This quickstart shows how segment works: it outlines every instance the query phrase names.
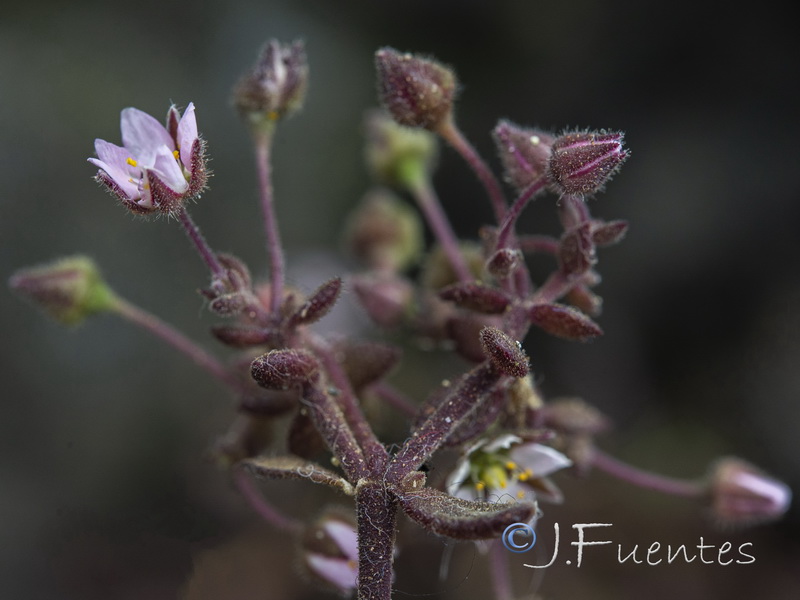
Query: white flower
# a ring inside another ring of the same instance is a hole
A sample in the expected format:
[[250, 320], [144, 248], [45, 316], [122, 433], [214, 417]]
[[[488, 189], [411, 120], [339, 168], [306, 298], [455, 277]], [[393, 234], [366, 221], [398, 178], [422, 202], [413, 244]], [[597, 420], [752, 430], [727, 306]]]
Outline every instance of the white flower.
[[559, 503], [563, 500], [562, 492], [546, 477], [554, 472], [573, 464], [566, 456], [546, 445], [524, 441], [515, 435], [505, 434], [493, 439], [482, 440], [469, 448], [447, 480], [446, 485], [447, 491], [454, 496], [467, 499], [482, 499], [511, 497], [518, 500], [537, 498]]

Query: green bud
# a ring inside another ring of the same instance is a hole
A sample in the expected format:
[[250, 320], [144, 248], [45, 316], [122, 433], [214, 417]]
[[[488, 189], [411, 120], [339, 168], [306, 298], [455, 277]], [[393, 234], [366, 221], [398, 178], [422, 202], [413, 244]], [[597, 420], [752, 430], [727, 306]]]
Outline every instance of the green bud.
[[402, 188], [409, 188], [431, 172], [435, 165], [438, 153], [436, 137], [430, 132], [419, 129], [413, 129], [399, 125], [384, 111], [372, 110], [367, 113], [365, 121], [365, 130], [366, 140], [365, 151], [367, 164], [374, 178], [380, 182]]

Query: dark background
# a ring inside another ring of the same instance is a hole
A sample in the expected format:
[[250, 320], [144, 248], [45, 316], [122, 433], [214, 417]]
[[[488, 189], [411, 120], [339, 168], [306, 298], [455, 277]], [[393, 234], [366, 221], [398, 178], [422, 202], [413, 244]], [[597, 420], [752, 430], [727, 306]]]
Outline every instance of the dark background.
[[[115, 290], [214, 348], [205, 331], [212, 322], [195, 292], [207, 276], [174, 222], [132, 219], [90, 180], [94, 137], [119, 142], [119, 109], [133, 105], [160, 117], [170, 104], [194, 102], [216, 175], [192, 213], [215, 248], [235, 252], [263, 276], [266, 267], [248, 138], [230, 107], [229, 90], [268, 38], [305, 39], [311, 68], [310, 93], [303, 114], [280, 127], [275, 152], [275, 188], [293, 281], [308, 291], [348, 265], [336, 256], [344, 217], [370, 184], [362, 160], [361, 114], [375, 103], [372, 53], [382, 45], [431, 54], [457, 68], [463, 87], [457, 113], [464, 132], [496, 167], [489, 131], [500, 117], [549, 129], [601, 127], [624, 130], [633, 157], [591, 208], [597, 216], [628, 219], [632, 227], [624, 244], [601, 252], [604, 337], [587, 346], [554, 341], [535, 331], [525, 344], [547, 395], [580, 395], [604, 410], [618, 426], [601, 444], [636, 464], [685, 478], [701, 474], [718, 455], [735, 454], [753, 461], [797, 489], [800, 483], [796, 430], [800, 420], [800, 271], [796, 30], [780, 4], [721, 10], [718, 3], [567, 0], [563, 2], [249, 2], [165, 3], [146, 0], [118, 7], [106, 2], [16, 3], [0, 21], [0, 275], [6, 278], [19, 267], [78, 252], [95, 256]], [[96, 318], [75, 331], [65, 331], [7, 292], [0, 292], [3, 397], [0, 406], [0, 587], [6, 598], [317, 598], [293, 569], [294, 547], [287, 539], [259, 524], [204, 454], [233, 416], [227, 391], [176, 353], [114, 318]], [[613, 550], [588, 549], [581, 570], [560, 564], [546, 573], [539, 592], [546, 598], [794, 598], [800, 595], [797, 509], [777, 524], [746, 531], [717, 532], [690, 503], [642, 491], [597, 474], [584, 481], [562, 475], [566, 505], [545, 509], [544, 538], [551, 538], [550, 522], [612, 522], [615, 542], [632, 545], [753, 542], [754, 565], [617, 565]], [[484, 564], [471, 545], [459, 546], [449, 580], [437, 582], [441, 541], [421, 538], [409, 526], [398, 562], [398, 597], [442, 592], [442, 598], [486, 598]], [[470, 238], [491, 213], [474, 177], [453, 153], [444, 148], [435, 184], [459, 234]], [[412, 351], [396, 382], [415, 396], [457, 366], [445, 357]], [[266, 493], [296, 516], [312, 515], [322, 501], [343, 501], [301, 485], [275, 484]], [[525, 213], [520, 231], [555, 233], [554, 199], [542, 198]], [[362, 314], [342, 310], [325, 327], [361, 327]], [[512, 556], [518, 591], [530, 593], [531, 572]]]

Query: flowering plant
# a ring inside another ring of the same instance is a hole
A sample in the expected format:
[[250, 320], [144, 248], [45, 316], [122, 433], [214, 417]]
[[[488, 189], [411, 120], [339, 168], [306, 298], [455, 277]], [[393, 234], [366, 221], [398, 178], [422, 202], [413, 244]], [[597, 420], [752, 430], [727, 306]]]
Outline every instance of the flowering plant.
[[[508, 204], [501, 184], [457, 126], [453, 112], [458, 86], [454, 71], [434, 60], [385, 48], [375, 53], [382, 112], [371, 113], [367, 122], [367, 161], [379, 187], [354, 212], [347, 234], [348, 245], [363, 264], [362, 273], [330, 279], [307, 297], [288, 286], [271, 179], [272, 142], [277, 124], [300, 110], [307, 85], [308, 67], [302, 44], [270, 43], [234, 91], [235, 106], [252, 134], [270, 265], [269, 281], [257, 284], [243, 260], [213, 250], [189, 215], [187, 204], [205, 190], [208, 172], [193, 103], [181, 114], [171, 106], [165, 125], [133, 107], [122, 110], [122, 146], [96, 140], [96, 180], [135, 214], [165, 213], [176, 218], [210, 271], [210, 280], [201, 292], [213, 314], [225, 320], [210, 331], [219, 342], [241, 352], [242, 359], [226, 365], [172, 327], [113, 293], [89, 258], [79, 257], [16, 273], [10, 285], [65, 323], [74, 324], [97, 312], [112, 312], [152, 332], [226, 384], [238, 400], [235, 423], [212, 451], [244, 499], [268, 522], [298, 539], [305, 567], [315, 578], [345, 593], [356, 590], [360, 599], [386, 599], [391, 597], [398, 513], [402, 512], [426, 531], [457, 540], [488, 540], [497, 598], [512, 598], [498, 538], [514, 523], [536, 523], [543, 513], [538, 501], [562, 501], [562, 494], [548, 476], [562, 469], [583, 472], [594, 467], [634, 484], [706, 502], [719, 522], [737, 525], [778, 518], [788, 509], [789, 488], [741, 460], [729, 459], [716, 463], [707, 478], [684, 482], [642, 471], [606, 455], [595, 446], [595, 436], [606, 429], [609, 420], [584, 400], [544, 400], [535, 386], [522, 342], [532, 326], [567, 340], [587, 341], [601, 336], [597, 249], [620, 242], [628, 228], [627, 222], [594, 218], [587, 201], [603, 190], [629, 156], [621, 131], [569, 131], [557, 134], [500, 121], [493, 133], [506, 178], [518, 196]], [[401, 355], [397, 347], [385, 343], [319, 335], [312, 326], [330, 312], [346, 286], [351, 286], [369, 316], [380, 328], [404, 328], [433, 344], [454, 350], [465, 362], [464, 372], [421, 399], [410, 399], [386, 381]], [[464, 158], [487, 193], [495, 221], [480, 231], [480, 243], [462, 243], [442, 209], [431, 179], [438, 136]], [[314, 522], [281, 514], [262, 497], [253, 479], [299, 479], [330, 487], [355, 500], [350, 517], [326, 513]], [[517, 221], [529, 201], [548, 192], [556, 195], [561, 231], [556, 237], [517, 231]], [[374, 396], [409, 419], [410, 435], [395, 449], [382, 442], [362, 403]], [[427, 475], [426, 465], [449, 451], [461, 453], [461, 459], [444, 484]], [[396, 194], [410, 195], [436, 239], [437, 247], [423, 253], [418, 218]], [[537, 252], [553, 258], [553, 272], [535, 282], [525, 256]], [[264, 429], [285, 416], [289, 424], [281, 433], [284, 450], [266, 443]], [[407, 270], [424, 255], [419, 278], [413, 281]]]

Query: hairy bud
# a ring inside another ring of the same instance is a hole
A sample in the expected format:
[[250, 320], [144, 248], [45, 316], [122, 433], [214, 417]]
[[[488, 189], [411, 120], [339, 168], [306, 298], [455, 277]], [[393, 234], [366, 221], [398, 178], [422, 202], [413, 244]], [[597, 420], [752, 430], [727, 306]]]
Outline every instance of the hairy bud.
[[106, 285], [93, 261], [85, 256], [76, 256], [61, 259], [49, 264], [21, 270], [14, 274], [8, 282], [11, 288], [36, 304], [57, 321], [67, 325], [76, 325], [92, 314], [109, 310], [114, 302], [113, 292]]
[[491, 327], [485, 327], [479, 335], [485, 352], [496, 369], [504, 374], [518, 378], [525, 377], [529, 371], [529, 364], [528, 359], [522, 348], [520, 343], [498, 329]]
[[498, 279], [503, 279], [507, 277], [523, 262], [524, 258], [522, 253], [519, 249], [503, 248], [494, 253], [487, 262], [486, 267], [487, 271], [494, 277]]
[[505, 120], [501, 120], [492, 132], [504, 170], [506, 180], [519, 191], [523, 190], [546, 174], [551, 148], [554, 138], [551, 134], [535, 129], [523, 128]]
[[791, 501], [791, 491], [786, 484], [765, 474], [752, 464], [738, 458], [728, 457], [719, 460], [712, 468], [710, 475], [711, 509], [713, 516], [726, 525], [750, 525], [780, 518], [787, 510]]
[[591, 195], [601, 190], [606, 182], [617, 172], [630, 153], [623, 148], [623, 132], [600, 132], [574, 132], [565, 134], [557, 138], [552, 145], [552, 152], [548, 166], [551, 183], [555, 185], [561, 193]]
[[382, 48], [376, 52], [375, 56], [378, 79], [379, 96], [383, 104], [397, 122], [402, 125], [434, 130], [450, 116], [457, 84], [454, 72], [438, 62], [407, 53], [401, 53], [391, 48]]
[[303, 43], [299, 40], [289, 44], [282, 44], [272, 39], [264, 48], [252, 70], [244, 76], [235, 88], [233, 99], [235, 107], [243, 118], [254, 124], [270, 123], [291, 115], [300, 109], [304, 101], [308, 78], [308, 68], [306, 55]]
[[255, 359], [251, 365], [251, 375], [258, 384], [268, 389], [286, 389], [292, 386], [310, 381], [318, 377], [319, 365], [316, 359], [308, 352], [301, 350], [274, 350]]

